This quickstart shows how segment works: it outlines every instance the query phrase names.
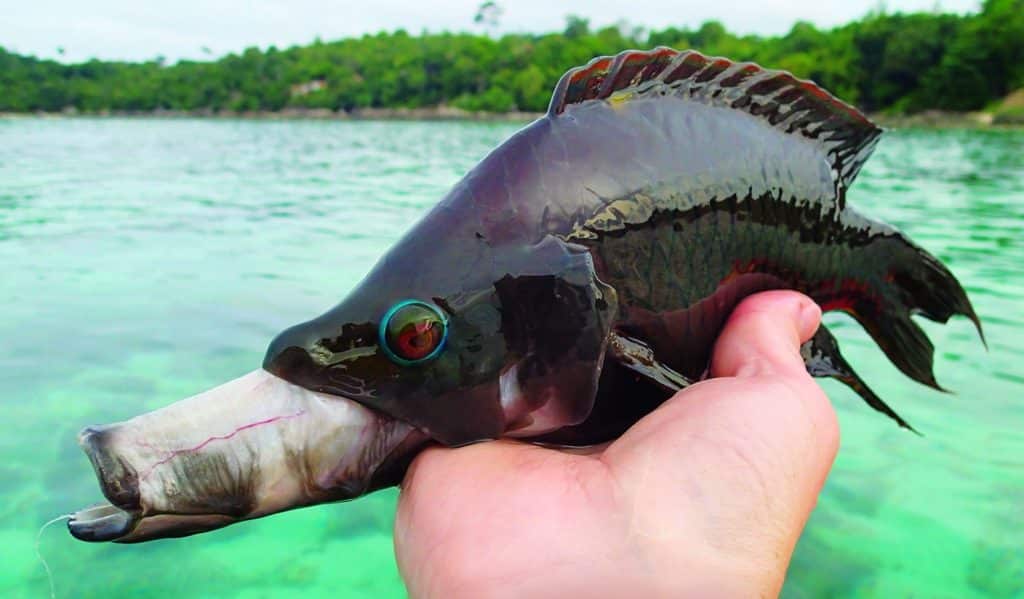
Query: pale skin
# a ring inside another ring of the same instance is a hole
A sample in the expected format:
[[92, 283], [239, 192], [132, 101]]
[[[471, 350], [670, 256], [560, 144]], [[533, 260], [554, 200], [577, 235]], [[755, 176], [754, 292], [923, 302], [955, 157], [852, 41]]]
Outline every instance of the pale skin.
[[779, 594], [794, 547], [816, 502], [838, 448], [839, 432], [835, 413], [821, 389], [805, 371], [798, 345], [812, 336], [820, 321], [820, 309], [809, 299], [795, 292], [775, 291], [752, 296], [736, 307], [716, 345], [712, 363], [713, 378], [681, 391], [611, 444], [585, 452], [568, 452], [504, 440], [453, 449], [432, 448], [417, 457], [403, 482], [394, 535], [398, 566], [412, 598], [565, 597], [771, 597]]

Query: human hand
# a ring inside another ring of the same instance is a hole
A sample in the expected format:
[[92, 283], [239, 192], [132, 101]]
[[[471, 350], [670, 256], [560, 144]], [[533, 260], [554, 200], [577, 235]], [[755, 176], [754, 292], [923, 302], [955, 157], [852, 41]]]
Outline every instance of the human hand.
[[394, 532], [398, 567], [412, 597], [527, 597], [774, 596], [780, 591], [793, 549], [819, 494], [838, 447], [838, 426], [831, 404], [804, 368], [798, 345], [812, 336], [820, 321], [820, 310], [811, 300], [795, 292], [773, 291], [747, 298], [734, 311], [716, 345], [712, 365], [713, 378], [686, 388], [628, 430], [621, 438], [589, 455], [503, 440], [457, 448], [430, 448], [416, 457], [403, 483]]

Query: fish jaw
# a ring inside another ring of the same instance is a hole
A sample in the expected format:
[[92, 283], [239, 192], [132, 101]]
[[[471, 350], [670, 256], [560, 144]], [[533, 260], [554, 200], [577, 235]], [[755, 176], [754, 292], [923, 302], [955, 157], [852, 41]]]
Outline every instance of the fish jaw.
[[425, 437], [408, 424], [382, 415], [344, 397], [320, 394], [287, 382], [261, 369], [188, 399], [118, 424], [88, 427], [79, 434], [79, 442], [92, 463], [102, 491], [108, 502], [76, 512], [68, 523], [70, 534], [85, 541], [139, 542], [159, 538], [185, 536], [298, 507], [358, 497], [371, 490], [396, 483], [409, 459], [422, 447]]

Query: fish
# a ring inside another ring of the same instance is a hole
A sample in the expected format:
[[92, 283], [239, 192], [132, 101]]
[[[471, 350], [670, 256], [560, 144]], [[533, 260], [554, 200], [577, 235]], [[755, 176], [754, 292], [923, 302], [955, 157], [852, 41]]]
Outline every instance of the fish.
[[[985, 342], [980, 321], [959, 281], [941, 262], [890, 225], [863, 215], [847, 202], [847, 193], [883, 132], [864, 115], [808, 80], [746, 62], [663, 47], [596, 58], [559, 79], [546, 113], [496, 147], [393, 246], [339, 304], [317, 317], [286, 329], [270, 342], [261, 368], [204, 393], [119, 423], [87, 427], [78, 435], [107, 501], [74, 513], [67, 526], [82, 541], [136, 542], [189, 535], [294, 508], [353, 498], [400, 483], [412, 459], [430, 444], [454, 447], [503, 437], [556, 446], [588, 446], [613, 440], [681, 389], [708, 377], [712, 348], [731, 311], [744, 297], [766, 290], [791, 289], [807, 294], [825, 311], [843, 311], [861, 325], [891, 362], [909, 378], [937, 390], [931, 343], [912, 315], [944, 323], [956, 314], [969, 318]], [[838, 379], [901, 427], [913, 430], [852, 368], [824, 325], [800, 349], [810, 375]]]

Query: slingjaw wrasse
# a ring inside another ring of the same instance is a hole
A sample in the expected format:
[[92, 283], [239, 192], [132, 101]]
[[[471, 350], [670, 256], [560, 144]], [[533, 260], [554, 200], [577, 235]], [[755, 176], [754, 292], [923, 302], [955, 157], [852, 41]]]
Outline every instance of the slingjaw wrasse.
[[[410, 460], [428, 443], [458, 445], [506, 436], [547, 443], [583, 446], [613, 439], [684, 386], [707, 375], [712, 345], [731, 310], [745, 297], [765, 289], [796, 289], [830, 310], [843, 310], [861, 324], [895, 365], [913, 380], [938, 388], [932, 372], [933, 347], [911, 314], [942, 322], [959, 313], [981, 326], [961, 286], [941, 263], [894, 228], [857, 213], [845, 196], [882, 132], [866, 117], [810, 82], [751, 64], [661, 48], [597, 59], [561, 77], [547, 113], [497, 147], [392, 248], [343, 302], [316, 318], [283, 331], [269, 346], [262, 369], [187, 400], [118, 424], [84, 429], [80, 437], [109, 502], [77, 513], [68, 526], [78, 539], [128, 542], [185, 535], [300, 506], [355, 497], [400, 481]], [[874, 408], [908, 429], [909, 425], [871, 390], [842, 357], [835, 339], [824, 326], [801, 348], [810, 374], [842, 380]]]

